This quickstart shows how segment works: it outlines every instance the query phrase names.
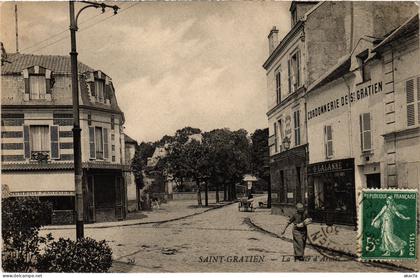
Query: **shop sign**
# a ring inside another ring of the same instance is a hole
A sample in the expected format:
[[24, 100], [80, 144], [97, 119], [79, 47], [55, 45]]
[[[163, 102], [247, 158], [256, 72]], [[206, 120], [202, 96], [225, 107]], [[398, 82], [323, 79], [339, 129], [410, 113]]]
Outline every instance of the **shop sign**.
[[10, 192], [10, 196], [13, 197], [33, 196], [73, 196], [75, 195], [74, 191], [20, 191], [16, 192]]
[[354, 160], [352, 159], [345, 159], [343, 160], [337, 160], [324, 162], [320, 163], [312, 164], [308, 166], [308, 175], [313, 175], [332, 172], [342, 171], [349, 170], [353, 170], [354, 168]]
[[382, 81], [380, 81], [375, 83], [367, 85], [365, 82], [363, 87], [356, 87], [356, 90], [350, 93], [351, 94], [346, 93], [319, 106], [309, 110], [307, 115], [308, 121], [320, 115], [337, 109], [343, 106], [346, 106], [357, 101], [365, 99], [383, 91]]

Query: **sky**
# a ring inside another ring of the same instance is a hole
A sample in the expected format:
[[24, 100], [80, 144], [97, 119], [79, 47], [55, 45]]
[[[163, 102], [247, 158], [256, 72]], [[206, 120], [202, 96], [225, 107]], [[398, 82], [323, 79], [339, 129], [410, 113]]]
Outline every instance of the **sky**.
[[[177, 129], [187, 126], [197, 127], [206, 132], [216, 128], [245, 129], [252, 133], [255, 129], [267, 127], [266, 72], [261, 66], [268, 57], [268, 33], [274, 25], [279, 29], [279, 38], [283, 37], [290, 28], [289, 2], [265, 2], [259, 1], [233, 2], [109, 2], [120, 7], [120, 12], [113, 17], [111, 9], [103, 13], [93, 8], [87, 9], [79, 16], [79, 30], [77, 34], [77, 47], [79, 61], [104, 72], [112, 78], [116, 92], [118, 103], [125, 115], [125, 132], [138, 141], [155, 141], [166, 135], [173, 135]], [[68, 2], [18, 2], [19, 53], [68, 55], [70, 48]], [[7, 52], [15, 52], [14, 2], [0, 5], [0, 38]], [[84, 5], [76, 3], [76, 10]]]

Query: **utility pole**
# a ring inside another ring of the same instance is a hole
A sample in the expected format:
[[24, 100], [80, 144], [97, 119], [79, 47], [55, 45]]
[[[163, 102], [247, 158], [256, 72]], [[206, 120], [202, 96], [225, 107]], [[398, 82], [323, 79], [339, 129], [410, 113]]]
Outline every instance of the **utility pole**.
[[71, 49], [70, 54], [71, 60], [72, 90], [73, 116], [73, 143], [74, 161], [75, 183], [75, 191], [76, 195], [75, 198], [76, 220], [76, 238], [80, 239], [84, 237], [84, 229], [83, 184], [82, 155], [81, 157], [81, 130], [80, 125], [78, 79], [78, 68], [76, 40], [76, 33], [78, 29], [77, 22], [80, 13], [85, 9], [90, 7], [101, 8], [104, 13], [106, 8], [112, 8], [115, 15], [120, 7], [116, 6], [111, 6], [104, 3], [99, 3], [84, 1], [82, 3], [88, 4], [79, 10], [75, 16], [74, 1], [69, 1], [70, 28], [71, 42]]
[[17, 5], [16, 3], [14, 7], [15, 15], [15, 28], [16, 44], [16, 53], [19, 53], [19, 47], [18, 40], [19, 42], [18, 33], [18, 14]]

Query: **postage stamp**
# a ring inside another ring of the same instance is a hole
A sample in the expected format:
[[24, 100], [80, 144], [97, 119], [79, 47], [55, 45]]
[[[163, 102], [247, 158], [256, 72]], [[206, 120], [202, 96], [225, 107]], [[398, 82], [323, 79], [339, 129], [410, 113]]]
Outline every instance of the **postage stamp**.
[[388, 189], [363, 189], [361, 199], [361, 208], [359, 216], [359, 233], [360, 237], [359, 242], [359, 255], [362, 260], [415, 260], [417, 256], [417, 194], [417, 190], [410, 190], [398, 189], [394, 190]]

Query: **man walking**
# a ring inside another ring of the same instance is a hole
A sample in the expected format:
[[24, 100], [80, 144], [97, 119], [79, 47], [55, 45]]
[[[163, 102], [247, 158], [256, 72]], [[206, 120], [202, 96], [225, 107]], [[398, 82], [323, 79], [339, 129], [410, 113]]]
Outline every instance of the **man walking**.
[[306, 245], [307, 235], [307, 225], [311, 223], [312, 219], [307, 217], [303, 204], [297, 202], [296, 208], [296, 212], [289, 220], [287, 224], [283, 230], [281, 234], [284, 234], [289, 225], [293, 223], [293, 228], [292, 232], [293, 236], [293, 240], [294, 254], [295, 260], [304, 261], [304, 250]]

